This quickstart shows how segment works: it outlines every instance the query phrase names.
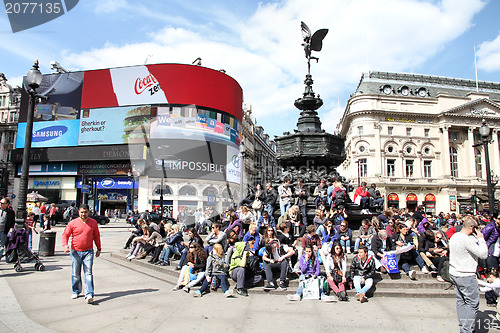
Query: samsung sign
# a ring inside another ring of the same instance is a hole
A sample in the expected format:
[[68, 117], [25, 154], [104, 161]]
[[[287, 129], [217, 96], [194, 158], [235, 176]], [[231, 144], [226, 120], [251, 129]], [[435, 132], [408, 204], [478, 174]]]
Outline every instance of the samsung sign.
[[50, 126], [33, 132], [32, 142], [41, 142], [50, 140], [61, 137], [64, 134], [69, 130], [66, 126]]

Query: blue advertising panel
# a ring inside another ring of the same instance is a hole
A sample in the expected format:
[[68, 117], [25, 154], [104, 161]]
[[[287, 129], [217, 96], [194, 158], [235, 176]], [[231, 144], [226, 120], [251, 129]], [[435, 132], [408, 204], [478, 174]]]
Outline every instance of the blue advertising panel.
[[[136, 181], [134, 187], [134, 183], [131, 178], [125, 177], [93, 177], [92, 179], [97, 182], [97, 189], [127, 189], [138, 188], [138, 182]], [[82, 183], [79, 177], [77, 188], [81, 188]]]
[[[32, 148], [61, 147], [70, 147], [78, 145], [78, 133], [80, 120], [76, 119], [71, 120], [61, 120], [42, 122], [33, 122]], [[24, 143], [26, 132], [26, 123], [19, 123], [16, 142], [16, 148], [24, 148]]]

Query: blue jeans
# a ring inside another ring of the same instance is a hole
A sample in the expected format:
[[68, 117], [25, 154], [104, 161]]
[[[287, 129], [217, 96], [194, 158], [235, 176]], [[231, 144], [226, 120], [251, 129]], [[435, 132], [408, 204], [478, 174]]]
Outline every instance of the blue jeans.
[[[227, 283], [227, 278], [225, 274], [220, 274], [222, 275], [218, 275], [212, 276], [212, 279], [217, 278], [220, 280], [220, 286], [222, 290], [224, 293], [228, 290]], [[202, 293], [209, 288], [209, 283], [206, 278], [205, 278], [201, 288], [199, 290], [200, 293]]]
[[342, 247], [344, 251], [345, 253], [349, 247], [350, 250], [351, 244], [351, 240], [349, 239], [345, 241], [340, 239], [341, 240], [339, 240]]
[[[4, 249], [6, 242], [7, 238], [7, 234], [6, 234], [2, 231], [0, 231], [0, 260], [4, 253]], [[4, 259], [7, 260], [7, 259], [8, 258]]]
[[[413, 249], [408, 252], [411, 256], [413, 260], [415, 260], [420, 268], [422, 268], [426, 265], [424, 261], [418, 252], [414, 249]], [[397, 256], [398, 262], [400, 263], [401, 267], [404, 271], [407, 275], [410, 271], [410, 266], [408, 261], [407, 260]]]
[[369, 291], [373, 284], [373, 279], [371, 278], [366, 278], [365, 281], [364, 286], [361, 286], [361, 281], [362, 277], [360, 276], [354, 276], [353, 279], [353, 283], [357, 294], [362, 293], [366, 294], [367, 291]]
[[370, 248], [371, 240], [371, 238], [367, 238], [361, 239], [363, 238], [357, 237], [355, 242], [354, 251], [357, 252], [362, 241], [363, 241], [363, 244], [368, 248]]
[[170, 254], [176, 254], [181, 255], [181, 254], [175, 245], [167, 245], [163, 249], [159, 259], [168, 263], [169, 262]]
[[267, 204], [264, 209], [269, 213], [269, 216], [273, 216], [274, 209], [272, 205], [271, 204]]
[[456, 297], [456, 305], [460, 331], [460, 333], [473, 332], [475, 327], [476, 317], [478, 311], [480, 298], [478, 284], [475, 275], [460, 277], [454, 276], [450, 274], [450, 278], [455, 287]]
[[281, 203], [280, 201], [280, 216], [284, 216], [286, 212], [291, 206], [291, 204], [289, 203]]
[[31, 251], [32, 249], [32, 239], [33, 237], [32, 233], [32, 229], [30, 229], [27, 231], [28, 235], [28, 246]]
[[81, 270], [83, 265], [83, 271], [85, 279], [85, 286], [86, 296], [90, 295], [92, 298], [94, 295], [94, 288], [92, 271], [94, 251], [92, 249], [85, 251], [76, 251], [72, 249], [70, 253], [70, 256], [72, 264], [72, 288], [73, 294], [80, 294], [82, 291]]
[[181, 268], [187, 255], [188, 249], [188, 247], [186, 247], [182, 250], [181, 255], [181, 256], [178, 266], [178, 268]]

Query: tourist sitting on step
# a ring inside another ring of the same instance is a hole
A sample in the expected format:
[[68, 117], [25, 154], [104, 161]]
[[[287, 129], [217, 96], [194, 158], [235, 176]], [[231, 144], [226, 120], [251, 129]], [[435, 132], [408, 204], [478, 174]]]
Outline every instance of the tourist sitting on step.
[[294, 238], [302, 237], [305, 232], [305, 226], [302, 222], [299, 206], [293, 204], [284, 215], [279, 218], [278, 223], [285, 222], [289, 223], [290, 230]]
[[276, 223], [274, 217], [270, 216], [268, 212], [264, 210], [261, 216], [257, 222], [257, 232], [262, 235], [264, 235], [264, 233], [268, 227], [269, 226], [270, 226], [274, 229], [275, 233], [277, 232], [276, 227]]
[[383, 273], [387, 273], [386, 269], [380, 262], [383, 258], [385, 253], [391, 251], [395, 250], [395, 246], [393, 243], [386, 230], [379, 230], [378, 234], [374, 235], [371, 241], [371, 249], [368, 253], [374, 255], [375, 268]]
[[[255, 213], [252, 210], [245, 206], [241, 206], [238, 210], [238, 214], [239, 220], [240, 220], [244, 230], [243, 231], [243, 235], [247, 230], [248, 232], [248, 228], [251, 223], [255, 223], [257, 220]], [[259, 218], [261, 214], [259, 212]]]
[[162, 252], [159, 257], [159, 263], [158, 265], [162, 266], [166, 266], [170, 265], [170, 256], [175, 254], [176, 255], [181, 256], [184, 249], [183, 242], [183, 235], [179, 228], [179, 224], [173, 225], [169, 235], [168, 234], [165, 240], [165, 244]]
[[313, 194], [315, 203], [315, 207], [317, 210], [321, 204], [324, 208], [328, 206], [328, 197], [327, 192], [328, 188], [326, 184], [326, 180], [322, 179], [321, 179], [319, 183], [315, 188]]
[[[320, 272], [320, 264], [318, 259], [312, 246], [309, 244], [304, 247], [304, 251], [299, 260], [300, 266], [300, 270], [299, 285], [295, 294], [286, 295], [290, 301], [300, 301], [302, 298], [303, 290], [303, 286], [302, 282], [309, 278], [313, 278], [315, 279], [319, 276]], [[320, 299], [325, 302], [331, 302], [336, 301], [337, 298], [334, 296], [328, 296], [323, 293], [322, 285], [320, 287]]]
[[485, 293], [486, 302], [488, 307], [497, 307], [497, 312], [496, 316], [497, 320], [500, 320], [500, 306], [497, 304], [498, 300], [498, 296], [500, 293], [500, 284], [499, 273], [496, 269], [492, 269], [487, 275], [487, 281], [478, 280], [478, 284], [480, 287], [480, 291]]
[[277, 239], [279, 240], [280, 244], [289, 246], [289, 247], [293, 248], [295, 252], [290, 258], [290, 265], [292, 269], [293, 270], [298, 261], [298, 256], [297, 245], [299, 241], [299, 239], [294, 239], [290, 233], [289, 227], [288, 223], [284, 222], [282, 222], [278, 227]]
[[348, 222], [347, 221], [343, 221], [337, 229], [336, 227], [336, 237], [339, 241], [344, 251], [344, 252], [349, 254], [351, 253], [351, 249], [352, 231], [348, 226]]
[[372, 278], [375, 273], [375, 262], [372, 255], [369, 256], [367, 246], [361, 245], [358, 250], [358, 254], [353, 258], [350, 269], [350, 275], [353, 281], [354, 286], [356, 291], [356, 299], [362, 303], [367, 301], [366, 293], [370, 290], [373, 285], [373, 278]]
[[212, 251], [208, 257], [206, 266], [205, 275], [201, 288], [193, 293], [193, 297], [201, 297], [206, 291], [210, 292], [210, 286], [213, 279], [217, 279], [217, 281], [220, 285], [225, 297], [231, 297], [234, 291], [228, 288], [228, 282], [226, 274], [224, 272], [224, 254], [222, 246], [219, 244], [215, 244]]
[[189, 294], [190, 289], [202, 281], [205, 276], [205, 272], [207, 256], [202, 246], [194, 242], [189, 245], [189, 249], [188, 253], [186, 257], [186, 264], [182, 268], [180, 272], [179, 278], [176, 284], [173, 289], [174, 291], [182, 289]]
[[337, 296], [341, 301], [347, 301], [348, 299], [345, 286], [347, 282], [347, 257], [341, 246], [340, 242], [334, 241], [332, 245], [323, 262], [325, 269], [327, 277], [327, 281], [329, 285], [332, 290]]
[[249, 228], [248, 232], [244, 235], [243, 240], [245, 242], [247, 242], [250, 236], [254, 237], [255, 241], [254, 247], [249, 250], [256, 251], [258, 251], [258, 247], [260, 242], [260, 235], [257, 231], [257, 226], [255, 223], [251, 223], [249, 226]]
[[130, 260], [135, 259], [139, 252], [142, 247], [146, 241], [146, 240], [149, 236], [148, 226], [144, 223], [141, 227], [142, 231], [142, 235], [140, 236], [135, 237], [132, 242], [130, 251], [126, 258]]
[[135, 238], [139, 236], [142, 236], [143, 234], [142, 226], [145, 225], [146, 225], [146, 223], [144, 219], [138, 219], [136, 224], [133, 226], [135, 227], [128, 230], [131, 231], [131, 234], [128, 239], [126, 243], [123, 248], [126, 249], [128, 249]]
[[[336, 240], [337, 239], [336, 230], [334, 226], [332, 221], [327, 221], [325, 224], [320, 227], [320, 235], [319, 235], [321, 239], [322, 245], [326, 243], [330, 243]], [[318, 230], [317, 229], [316, 234], [318, 234]]]
[[390, 219], [393, 218], [394, 214], [392, 210], [388, 209], [384, 211], [384, 212], [377, 216], [378, 219], [380, 223], [381, 227], [385, 228], [388, 224]]
[[215, 222], [212, 226], [212, 232], [208, 235], [206, 239], [207, 245], [205, 248], [205, 252], [208, 257], [208, 253], [210, 253], [213, 248], [213, 245], [218, 243], [225, 247], [226, 243], [227, 236], [226, 233], [222, 232], [221, 228], [221, 224]]
[[255, 243], [255, 237], [250, 236], [247, 242], [237, 242], [226, 254], [226, 263], [229, 263], [229, 275], [232, 280], [236, 282], [236, 290], [239, 295], [244, 296], [248, 296], [247, 289], [255, 286], [262, 280], [262, 276], [252, 269], [256, 265], [250, 265], [251, 260], [258, 264], [260, 260], [255, 252], [248, 250], [254, 247]]
[[359, 229], [359, 235], [356, 239], [354, 249], [355, 254], [357, 252], [360, 245], [360, 244], [364, 244], [365, 246], [369, 248], [371, 243], [371, 239], [376, 233], [375, 227], [371, 226], [369, 219], [363, 219], [361, 223], [361, 225]]
[[[419, 238], [419, 253], [426, 264], [432, 272], [437, 272], [437, 276], [436, 279], [440, 282], [445, 282], [441, 275], [441, 270], [445, 262], [449, 260], [448, 251], [448, 244], [443, 242], [443, 234], [439, 231], [435, 232], [431, 230], [426, 230], [423, 235], [423, 237]], [[423, 271], [428, 273], [428, 269], [424, 267]]]
[[263, 263], [267, 284], [264, 288], [264, 290], [271, 290], [279, 288], [273, 275], [273, 271], [279, 270], [280, 274], [280, 279], [279, 290], [286, 290], [286, 281], [288, 270], [289, 264], [288, 259], [296, 252], [290, 247], [285, 245], [281, 245], [277, 239], [271, 241], [267, 244], [266, 244], [264, 253], [262, 257]]
[[197, 243], [201, 245], [199, 246], [204, 246], [203, 240], [198, 233], [195, 228], [191, 228], [187, 230], [188, 239], [185, 243], [184, 241], [181, 243], [184, 247], [181, 253], [181, 257], [177, 266], [176, 265], [176, 270], [180, 270], [181, 269], [183, 265], [189, 249], [189, 246], [193, 243]]
[[228, 233], [230, 230], [234, 230], [237, 233], [238, 237], [243, 238], [244, 234], [244, 230], [243, 228], [242, 221], [238, 218], [237, 214], [233, 213], [230, 218], [230, 223], [224, 231], [224, 232]]
[[401, 249], [407, 250], [407, 251], [397, 255], [398, 264], [410, 278], [410, 279], [415, 280], [416, 278], [416, 274], [415, 270], [410, 270], [410, 263], [416, 262], [421, 269], [425, 268], [425, 264], [422, 258], [417, 251], [413, 242], [413, 238], [410, 232], [410, 228], [406, 224], [400, 223], [398, 226], [399, 231], [393, 235], [392, 240], [395, 245]]
[[354, 202], [360, 206], [362, 215], [363, 214], [368, 214], [370, 213], [368, 209], [369, 208], [370, 196], [369, 192], [367, 191], [366, 182], [362, 182], [361, 185], [356, 190], [354, 194], [354, 199], [353, 197]]

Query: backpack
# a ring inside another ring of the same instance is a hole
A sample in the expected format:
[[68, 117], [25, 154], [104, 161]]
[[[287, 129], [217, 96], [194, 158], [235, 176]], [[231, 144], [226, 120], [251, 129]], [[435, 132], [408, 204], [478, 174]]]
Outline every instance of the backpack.
[[69, 207], [64, 211], [63, 215], [63, 219], [65, 220], [69, 220], [72, 214], [71, 213], [71, 207]]
[[440, 272], [441, 277], [447, 282], [452, 283], [451, 278], [450, 280], [449, 267], [449, 260], [448, 260], [443, 263], [443, 266]]
[[79, 217], [78, 210], [76, 207], [70, 206], [71, 210], [70, 216], [72, 217], [70, 218], [75, 218]]

